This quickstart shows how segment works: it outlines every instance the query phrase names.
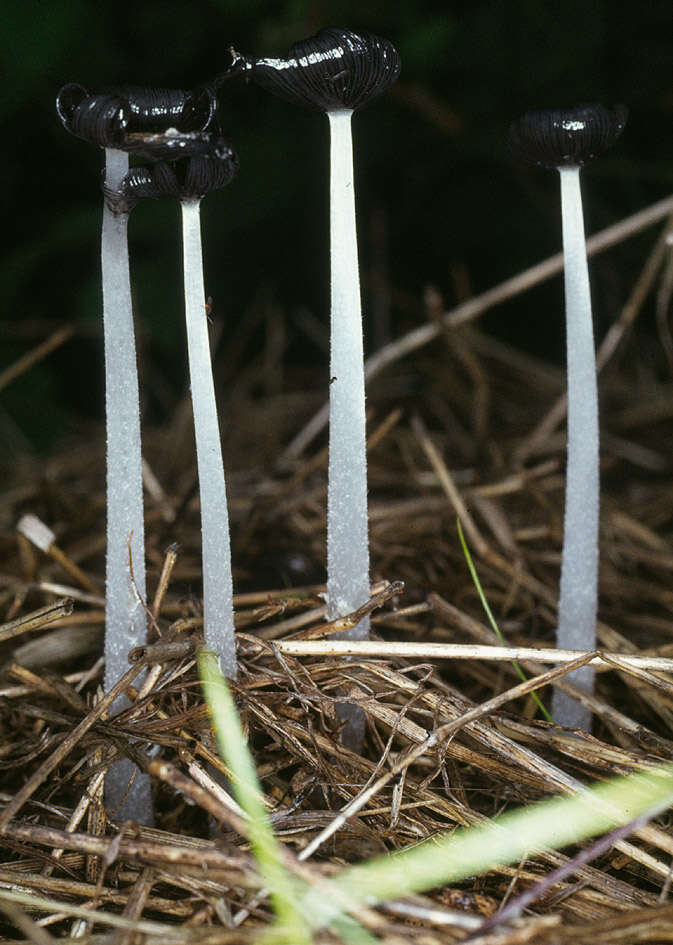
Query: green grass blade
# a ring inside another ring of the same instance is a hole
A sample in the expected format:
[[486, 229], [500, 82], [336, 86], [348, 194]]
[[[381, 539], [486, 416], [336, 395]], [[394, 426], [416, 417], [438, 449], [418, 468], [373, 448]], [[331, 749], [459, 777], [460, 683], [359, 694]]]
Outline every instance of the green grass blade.
[[314, 928], [334, 923], [347, 903], [374, 904], [463, 879], [468, 876], [484, 874], [498, 864], [515, 863], [543, 849], [559, 849], [628, 823], [642, 814], [655, 816], [673, 804], [673, 764], [654, 770], [612, 780], [577, 796], [556, 798], [507, 813], [483, 826], [455, 831], [426, 841], [407, 850], [374, 858], [363, 864], [344, 870], [339, 877], [306, 894], [302, 907]]
[[371, 934], [369, 931], [349, 917], [345, 916], [334, 920], [330, 927], [331, 931], [346, 945], [376, 945], [380, 943], [380, 939]]
[[294, 945], [310, 945], [312, 938], [299, 904], [299, 886], [284, 866], [282, 849], [274, 834], [268, 817], [253, 760], [249, 752], [230, 690], [220, 671], [217, 657], [212, 653], [203, 650], [198, 657], [198, 665], [206, 700], [211, 710], [219, 751], [234, 774], [233, 788], [237, 801], [249, 817], [248, 837], [262, 877], [269, 891], [278, 922], [276, 928], [280, 936], [276, 941], [285, 941]]
[[[495, 619], [485, 595], [466, 541], [464, 535], [460, 519], [457, 517], [457, 528], [464, 556], [471, 576], [492, 629], [501, 643], [507, 645], [506, 641]], [[549, 722], [553, 724], [553, 719], [536, 693], [531, 691], [532, 696], [541, 712]], [[521, 680], [525, 682], [528, 677], [515, 659], [512, 664]]]

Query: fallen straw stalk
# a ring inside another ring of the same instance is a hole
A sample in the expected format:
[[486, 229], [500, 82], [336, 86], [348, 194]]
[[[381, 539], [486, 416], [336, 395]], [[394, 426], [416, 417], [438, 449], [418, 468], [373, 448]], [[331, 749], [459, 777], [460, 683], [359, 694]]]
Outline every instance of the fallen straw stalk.
[[[345, 656], [385, 658], [433, 659], [453, 660], [460, 659], [507, 661], [535, 660], [541, 663], [570, 663], [583, 655], [583, 651], [547, 648], [461, 644], [423, 643], [391, 643], [383, 641], [330, 640], [314, 640], [308, 641], [294, 640], [276, 641], [273, 645], [282, 655], [301, 656]], [[609, 669], [634, 667], [664, 672], [673, 672], [673, 659], [661, 657], [605, 652], [605, 660], [601, 651], [596, 652], [589, 665]]]

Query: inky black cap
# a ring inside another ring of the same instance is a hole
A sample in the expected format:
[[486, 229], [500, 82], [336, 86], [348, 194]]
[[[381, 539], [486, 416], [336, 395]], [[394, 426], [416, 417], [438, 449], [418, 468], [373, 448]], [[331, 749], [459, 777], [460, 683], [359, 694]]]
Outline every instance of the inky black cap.
[[[105, 191], [108, 204], [118, 212], [127, 212], [141, 200], [168, 197], [180, 200], [201, 198], [211, 191], [224, 187], [232, 180], [239, 168], [238, 156], [223, 137], [206, 132], [201, 135], [204, 150], [195, 156], [171, 162], [160, 160], [148, 166], [131, 168], [122, 181], [118, 192]], [[206, 139], [209, 139], [209, 147], [205, 149]]]
[[524, 162], [552, 168], [567, 166], [581, 166], [614, 144], [625, 127], [628, 113], [626, 106], [620, 105], [611, 110], [599, 104], [584, 104], [569, 109], [532, 111], [525, 114], [511, 125], [508, 134], [508, 146], [513, 155]]
[[358, 109], [385, 91], [399, 76], [401, 65], [399, 55], [391, 42], [364, 31], [359, 33], [340, 28], [326, 28], [311, 38], [301, 41], [292, 46], [286, 58], [256, 58], [244, 56], [232, 50], [233, 61], [230, 69], [215, 80], [216, 87], [235, 75], [244, 74], [269, 91], [291, 103], [326, 112], [341, 109]]
[[[91, 94], [80, 84], [72, 83], [61, 88], [56, 99], [57, 111], [63, 125], [69, 132], [99, 146], [138, 152], [149, 160], [178, 155], [198, 153], [199, 140], [193, 134], [207, 130], [216, 112], [217, 102], [213, 91], [204, 87], [191, 92], [130, 86], [123, 86]], [[171, 128], [177, 133], [165, 139], [163, 153], [145, 149], [142, 137], [148, 135], [164, 135]]]

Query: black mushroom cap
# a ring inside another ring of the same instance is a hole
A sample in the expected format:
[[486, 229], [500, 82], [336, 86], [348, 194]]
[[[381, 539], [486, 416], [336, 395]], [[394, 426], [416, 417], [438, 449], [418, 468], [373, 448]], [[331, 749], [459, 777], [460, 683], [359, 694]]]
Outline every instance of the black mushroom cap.
[[[216, 112], [217, 102], [213, 91], [205, 87], [189, 92], [178, 90], [123, 86], [91, 94], [80, 84], [70, 83], [59, 91], [56, 101], [57, 112], [64, 127], [71, 133], [99, 146], [137, 152], [149, 160], [158, 160], [166, 157], [198, 153], [199, 142], [194, 133], [205, 131], [210, 125]], [[164, 136], [168, 130], [175, 132], [164, 139], [164, 152], [145, 148], [144, 135]]]
[[196, 131], [182, 132], [172, 127], [161, 133], [130, 133], [126, 138], [124, 150], [150, 162], [163, 161], [175, 161], [180, 159], [202, 155], [207, 155], [212, 151], [213, 142], [217, 136], [214, 132]]
[[314, 36], [293, 45], [286, 58], [257, 58], [244, 56], [232, 50], [233, 61], [230, 69], [215, 80], [216, 87], [235, 75], [244, 74], [269, 91], [291, 103], [326, 112], [343, 109], [357, 109], [381, 94], [398, 78], [401, 66], [399, 54], [391, 42], [364, 31], [357, 33], [343, 28], [325, 28]]
[[222, 137], [204, 131], [201, 135], [203, 147], [208, 142], [208, 149], [194, 156], [171, 162], [160, 160], [148, 166], [133, 167], [123, 179], [118, 192], [105, 191], [108, 204], [118, 212], [127, 212], [141, 200], [168, 197], [181, 200], [200, 199], [211, 191], [222, 188], [232, 180], [239, 168], [238, 156]]
[[628, 110], [623, 104], [610, 109], [598, 104], [584, 104], [569, 109], [532, 111], [525, 114], [510, 126], [508, 134], [508, 146], [514, 156], [525, 163], [554, 168], [565, 166], [581, 166], [614, 144], [626, 125]]

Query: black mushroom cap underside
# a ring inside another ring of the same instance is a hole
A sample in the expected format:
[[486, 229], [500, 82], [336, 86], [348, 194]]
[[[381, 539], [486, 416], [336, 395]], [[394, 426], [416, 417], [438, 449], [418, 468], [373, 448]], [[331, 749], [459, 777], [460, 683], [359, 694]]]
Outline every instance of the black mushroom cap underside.
[[[197, 133], [205, 131], [210, 125], [215, 115], [217, 104], [213, 90], [204, 87], [191, 91], [124, 86], [91, 94], [81, 85], [70, 83], [59, 91], [56, 101], [57, 112], [64, 127], [71, 133], [98, 146], [136, 152], [150, 161], [199, 153], [200, 142]], [[146, 148], [145, 136], [162, 136], [163, 148]]]
[[225, 187], [234, 177], [239, 167], [238, 156], [222, 137], [203, 132], [202, 138], [211, 138], [208, 150], [198, 155], [172, 162], [161, 160], [148, 166], [133, 167], [123, 179], [118, 192], [105, 191], [108, 202], [117, 211], [128, 211], [141, 200], [168, 197], [180, 200], [199, 199], [211, 191]]
[[525, 114], [511, 125], [508, 134], [508, 146], [514, 156], [525, 163], [539, 165], [550, 168], [582, 165], [613, 145], [624, 129], [628, 113], [626, 106], [620, 105], [611, 110], [599, 104], [588, 104], [569, 109], [532, 111]]
[[256, 58], [244, 56], [232, 51], [233, 61], [229, 71], [216, 79], [216, 85], [236, 74], [244, 74], [269, 91], [291, 103], [322, 111], [359, 108], [384, 92], [399, 76], [401, 66], [399, 54], [391, 42], [364, 31], [359, 33], [340, 28], [326, 28], [311, 38], [301, 41], [292, 46], [286, 58]]

